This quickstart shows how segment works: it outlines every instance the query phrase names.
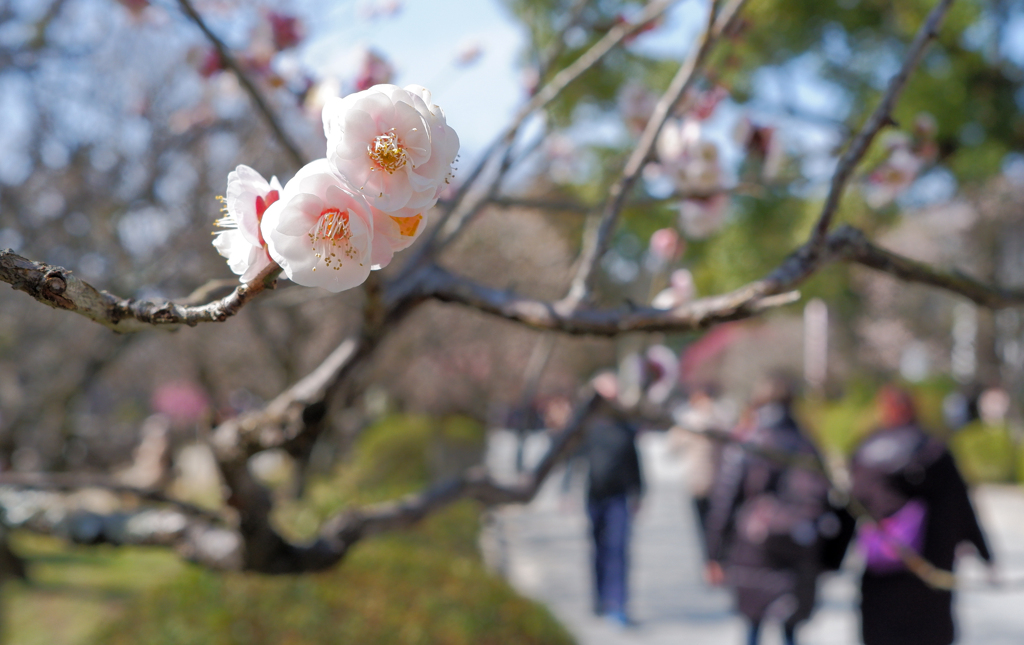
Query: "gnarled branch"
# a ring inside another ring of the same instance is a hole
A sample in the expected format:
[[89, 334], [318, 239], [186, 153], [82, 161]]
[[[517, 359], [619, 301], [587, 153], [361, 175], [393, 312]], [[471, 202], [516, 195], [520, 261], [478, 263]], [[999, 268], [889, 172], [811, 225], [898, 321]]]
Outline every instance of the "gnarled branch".
[[362, 538], [411, 526], [436, 511], [462, 499], [473, 499], [487, 505], [528, 502], [533, 498], [555, 465], [564, 458], [580, 438], [586, 421], [602, 400], [594, 393], [590, 391], [576, 408], [568, 424], [553, 440], [547, 452], [533, 472], [523, 483], [511, 486], [504, 486], [494, 481], [485, 470], [479, 467], [470, 469], [461, 476], [398, 500], [386, 502], [360, 509], [349, 509], [327, 520], [321, 528], [318, 539], [310, 546], [284, 545], [277, 558], [266, 563], [270, 573], [297, 573], [322, 570], [331, 567], [344, 557], [350, 548]]
[[207, 322], [221, 322], [234, 315], [261, 292], [274, 286], [281, 269], [273, 264], [251, 282], [240, 285], [228, 296], [203, 305], [188, 306], [167, 301], [162, 303], [122, 298], [96, 288], [76, 276], [66, 268], [33, 261], [7, 250], [0, 250], [0, 280], [52, 307], [77, 313], [117, 332], [126, 333], [161, 327], [174, 328], [184, 325], [192, 326]]

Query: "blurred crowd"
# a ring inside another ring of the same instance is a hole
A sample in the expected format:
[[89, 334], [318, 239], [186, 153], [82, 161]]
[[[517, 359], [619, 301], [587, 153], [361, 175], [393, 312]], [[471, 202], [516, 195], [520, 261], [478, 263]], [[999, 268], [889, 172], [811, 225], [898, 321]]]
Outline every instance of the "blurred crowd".
[[[589, 465], [587, 507], [591, 527], [595, 613], [620, 626], [632, 625], [628, 606], [629, 544], [632, 522], [645, 490], [636, 439], [640, 429], [667, 427], [669, 452], [684, 463], [687, 499], [702, 534], [706, 583], [730, 589], [737, 611], [747, 620], [749, 645], [757, 645], [764, 624], [780, 626], [785, 644], [796, 643], [799, 626], [813, 614], [820, 576], [839, 569], [850, 551], [850, 565], [860, 567], [860, 632], [865, 645], [947, 645], [957, 638], [953, 615], [954, 560], [970, 552], [992, 567], [993, 557], [970, 500], [967, 485], [949, 446], [921, 423], [911, 392], [894, 384], [882, 385], [873, 401], [875, 426], [861, 437], [845, 460], [824, 459], [815, 440], [816, 432], [804, 425], [795, 409], [799, 381], [779, 373], [760, 377], [742, 406], [709, 382], [682, 387], [668, 348], [651, 348], [639, 360], [598, 375], [591, 382], [601, 401], [587, 423], [583, 452]], [[1006, 399], [993, 389], [978, 399], [988, 416], [1005, 415]], [[955, 407], [947, 400], [947, 413]]]

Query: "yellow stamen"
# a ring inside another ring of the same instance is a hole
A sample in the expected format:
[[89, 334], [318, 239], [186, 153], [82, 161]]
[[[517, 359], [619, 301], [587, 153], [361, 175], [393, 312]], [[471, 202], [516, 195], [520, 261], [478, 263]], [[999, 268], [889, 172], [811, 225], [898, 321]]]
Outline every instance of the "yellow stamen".
[[367, 146], [368, 155], [378, 166], [389, 174], [392, 174], [403, 167], [407, 161], [406, 153], [400, 142], [393, 128], [388, 132], [376, 137], [373, 142]]
[[343, 263], [339, 254], [350, 259], [354, 259], [356, 252], [350, 244], [351, 234], [348, 211], [342, 211], [336, 208], [328, 208], [323, 210], [317, 224], [308, 235], [315, 257], [324, 261], [325, 266], [339, 270]]

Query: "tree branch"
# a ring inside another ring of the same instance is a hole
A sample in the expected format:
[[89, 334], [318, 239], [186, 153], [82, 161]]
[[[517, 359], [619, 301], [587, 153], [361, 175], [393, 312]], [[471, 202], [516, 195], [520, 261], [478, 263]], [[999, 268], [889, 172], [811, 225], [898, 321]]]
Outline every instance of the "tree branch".
[[433, 513], [461, 499], [473, 499], [487, 505], [527, 502], [533, 498], [553, 468], [571, 449], [581, 436], [587, 419], [600, 403], [600, 397], [590, 391], [575, 409], [572, 419], [553, 441], [548, 451], [528, 479], [519, 485], [503, 486], [497, 483], [480, 467], [473, 468], [460, 476], [401, 499], [383, 503], [360, 509], [348, 509], [325, 522], [315, 543], [305, 547], [289, 547], [273, 565], [273, 572], [296, 573], [323, 570], [336, 564], [356, 542], [366, 537], [411, 526]]
[[197, 26], [214, 47], [225, 66], [233, 72], [256, 106], [258, 110], [297, 168], [301, 168], [307, 162], [300, 149], [282, 127], [275, 114], [262, 94], [235, 58], [231, 54], [227, 47], [209, 28], [192, 4], [191, 0], [177, 0], [183, 11]]
[[1001, 309], [1024, 305], [1024, 290], [1004, 289], [981, 282], [957, 270], [943, 270], [889, 251], [870, 242], [860, 230], [844, 225], [828, 236], [828, 247], [845, 259], [890, 275], [902, 281], [922, 284], [942, 289], [965, 297], [978, 305], [992, 309]]
[[69, 492], [89, 488], [99, 488], [116, 494], [129, 495], [143, 501], [169, 505], [187, 515], [215, 523], [223, 522], [223, 518], [217, 513], [171, 497], [162, 491], [155, 489], [133, 487], [112, 480], [108, 477], [76, 473], [25, 473], [8, 472], [0, 474], [0, 487], [9, 487], [13, 489], [25, 489], [47, 491]]
[[746, 318], [771, 308], [794, 302], [800, 295], [771, 293], [758, 281], [730, 293], [697, 300], [669, 311], [645, 307], [605, 309], [584, 306], [568, 307], [564, 301], [551, 302], [522, 296], [479, 284], [436, 265], [421, 268], [410, 296], [464, 304], [488, 313], [539, 329], [550, 329], [572, 334], [610, 336], [633, 331], [681, 332], [703, 329], [717, 323]]
[[84, 316], [117, 332], [125, 333], [136, 332], [157, 327], [174, 328], [183, 325], [193, 326], [207, 322], [221, 322], [234, 315], [261, 292], [274, 286], [281, 269], [273, 264], [251, 282], [240, 285], [227, 297], [199, 306], [187, 306], [171, 302], [157, 303], [132, 299], [124, 299], [96, 288], [75, 276], [67, 269], [30, 260], [8, 250], [0, 250], [0, 282], [11, 284], [12, 288], [25, 292], [37, 300], [54, 308], [67, 310]]
[[920, 62], [929, 43], [936, 38], [942, 22], [954, 0], [941, 0], [930, 13], [914, 39], [899, 71], [890, 81], [883, 98], [867, 121], [851, 142], [839, 161], [831, 182], [830, 189], [821, 213], [810, 238], [809, 253], [818, 253], [825, 242], [833, 218], [837, 210], [847, 183], [875, 137], [882, 128], [893, 123], [891, 113], [910, 76]]
[[527, 297], [483, 285], [436, 265], [421, 268], [416, 275], [417, 280], [405, 290], [387, 294], [393, 300], [430, 298], [470, 306], [485, 312], [539, 329], [555, 330], [571, 334], [609, 336], [630, 332], [683, 332], [704, 329], [718, 323], [748, 318], [798, 300], [799, 294], [794, 291], [802, 282], [828, 264], [838, 261], [854, 262], [894, 276], [904, 281], [922, 283], [962, 295], [981, 305], [992, 308], [1004, 308], [1024, 304], [1024, 291], [1002, 289], [985, 284], [955, 271], [944, 271], [884, 249], [869, 242], [862, 232], [852, 227], [844, 226], [828, 236], [824, 249], [814, 257], [809, 253], [807, 245], [799, 248], [766, 277], [724, 294], [697, 299], [671, 310], [662, 310], [645, 307], [618, 308], [570, 307], [563, 301], [546, 301]]
[[569, 308], [578, 307], [590, 298], [598, 262], [607, 249], [622, 209], [630, 191], [635, 184], [671, 111], [688, 90], [692, 88], [711, 51], [722, 34], [730, 28], [747, 0], [734, 0], [718, 14], [716, 1], [710, 4], [707, 25], [697, 45], [683, 64], [658, 102], [636, 147], [631, 154], [618, 181], [611, 187], [598, 226], [589, 230], [584, 240], [579, 267], [564, 301]]
[[109, 513], [99, 513], [83, 510], [74, 502], [58, 492], [39, 490], [24, 490], [21, 486], [0, 486], [0, 507], [3, 511], [3, 523], [7, 526], [60, 537], [72, 542], [85, 544], [150, 545], [175, 548], [184, 558], [214, 569], [241, 569], [242, 542], [237, 533], [180, 510], [143, 508], [138, 510]]
[[225, 421], [212, 431], [210, 442], [219, 461], [229, 461], [246, 458], [260, 450], [282, 447], [297, 438], [311, 426], [320, 422], [326, 414], [326, 399], [333, 386], [341, 380], [355, 364], [357, 358], [368, 353], [371, 344], [361, 339], [349, 338], [338, 345], [317, 368], [275, 398], [263, 408]]

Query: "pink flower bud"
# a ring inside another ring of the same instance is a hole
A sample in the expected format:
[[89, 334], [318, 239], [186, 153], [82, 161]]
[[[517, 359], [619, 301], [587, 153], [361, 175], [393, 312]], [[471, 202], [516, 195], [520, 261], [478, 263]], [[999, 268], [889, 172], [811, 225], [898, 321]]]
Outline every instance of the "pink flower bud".
[[649, 252], [663, 264], [670, 262], [680, 254], [682, 250], [681, 240], [676, 230], [671, 228], [664, 228], [656, 231], [652, 234], [649, 244]]

